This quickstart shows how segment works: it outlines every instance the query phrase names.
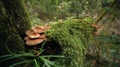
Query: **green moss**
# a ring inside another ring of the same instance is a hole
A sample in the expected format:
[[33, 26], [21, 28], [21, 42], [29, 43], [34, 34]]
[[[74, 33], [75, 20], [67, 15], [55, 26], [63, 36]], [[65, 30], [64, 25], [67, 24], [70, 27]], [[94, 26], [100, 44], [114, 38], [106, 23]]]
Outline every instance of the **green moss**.
[[73, 20], [66, 20], [62, 22], [54, 23], [51, 24], [52, 28], [48, 30], [47, 30], [46, 34], [48, 38], [48, 39], [53, 40], [59, 43], [59, 45], [61, 45], [63, 49], [62, 55], [63, 55], [67, 58], [65, 59], [58, 59], [56, 62], [65, 66], [66, 67], [66, 66], [69, 67], [83, 67], [84, 55], [85, 45], [86, 47], [89, 43], [89, 41], [91, 37], [91, 32], [92, 30], [91, 25], [92, 21], [91, 23], [89, 22], [88, 24], [88, 22], [76, 19], [71, 19]]

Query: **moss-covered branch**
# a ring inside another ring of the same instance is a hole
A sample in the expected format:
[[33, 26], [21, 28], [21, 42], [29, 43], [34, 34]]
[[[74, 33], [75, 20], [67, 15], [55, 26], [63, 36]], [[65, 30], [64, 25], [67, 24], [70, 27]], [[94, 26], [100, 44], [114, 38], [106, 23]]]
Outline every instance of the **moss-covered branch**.
[[85, 46], [87, 46], [90, 40], [92, 31], [91, 24], [93, 22], [89, 23], [85, 21], [83, 21], [76, 19], [72, 19], [74, 20], [67, 20], [62, 22], [54, 23], [56, 24], [52, 23], [52, 28], [47, 31], [46, 34], [48, 38], [48, 39], [53, 40], [59, 43], [59, 44], [62, 48], [63, 50], [62, 55], [63, 55], [67, 58], [65, 59], [58, 59], [56, 62], [63, 65], [63, 66], [68, 67], [85, 67], [83, 66], [84, 64], [84, 58]]

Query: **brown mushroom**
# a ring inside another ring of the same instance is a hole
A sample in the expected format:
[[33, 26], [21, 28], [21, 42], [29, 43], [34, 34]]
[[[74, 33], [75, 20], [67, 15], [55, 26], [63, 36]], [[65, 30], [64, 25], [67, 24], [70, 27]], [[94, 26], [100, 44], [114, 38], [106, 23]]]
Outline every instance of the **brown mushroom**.
[[33, 29], [32, 30], [37, 33], [43, 33], [45, 31], [43, 26], [35, 26], [31, 28]]
[[32, 46], [35, 45], [42, 43], [44, 40], [40, 38], [35, 38], [37, 39], [29, 39], [26, 41], [26, 45]]
[[28, 37], [32, 38], [36, 38], [40, 37], [40, 34], [38, 33], [36, 33], [32, 30], [27, 30], [26, 33], [27, 36], [28, 34]]

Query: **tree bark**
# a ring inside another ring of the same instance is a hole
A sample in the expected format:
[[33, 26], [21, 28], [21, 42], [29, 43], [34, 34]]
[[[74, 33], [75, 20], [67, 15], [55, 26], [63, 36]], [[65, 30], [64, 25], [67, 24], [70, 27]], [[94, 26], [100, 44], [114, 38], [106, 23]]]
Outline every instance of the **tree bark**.
[[[31, 27], [31, 26], [28, 15], [25, 9], [25, 5], [23, 0], [0, 0], [0, 56], [3, 55], [11, 53], [19, 53], [24, 51], [24, 42], [23, 37], [24, 39], [25, 34], [24, 32]], [[11, 64], [15, 63], [15, 62], [19, 60], [17, 59], [13, 59], [15, 60], [11, 60], [4, 62], [0, 62], [0, 66], [1, 65], [5, 67], [7, 67]]]
[[0, 0], [0, 45], [1, 49], [0, 47], [0, 52], [2, 51], [2, 53], [0, 53], [1, 55], [11, 52], [13, 53], [17, 53], [23, 51], [24, 49], [24, 42], [23, 37], [24, 39], [25, 34], [24, 32], [31, 27], [31, 26], [27, 12], [25, 8], [25, 5], [23, 0]]

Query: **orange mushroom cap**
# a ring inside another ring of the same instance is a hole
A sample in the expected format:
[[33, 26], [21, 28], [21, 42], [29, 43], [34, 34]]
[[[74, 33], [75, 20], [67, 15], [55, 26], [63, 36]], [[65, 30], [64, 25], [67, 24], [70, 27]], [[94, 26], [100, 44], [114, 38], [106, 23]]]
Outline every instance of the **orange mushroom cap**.
[[33, 29], [32, 30], [37, 33], [43, 33], [45, 31], [43, 26], [35, 26], [31, 28]]
[[26, 33], [27, 36], [28, 34], [28, 37], [32, 38], [36, 38], [40, 37], [40, 34], [38, 33], [36, 33], [32, 30], [27, 30]]
[[35, 45], [42, 43], [44, 40], [40, 38], [35, 38], [37, 39], [29, 39], [26, 41], [26, 45], [32, 46]]

